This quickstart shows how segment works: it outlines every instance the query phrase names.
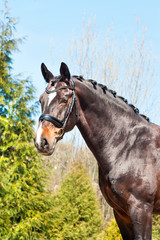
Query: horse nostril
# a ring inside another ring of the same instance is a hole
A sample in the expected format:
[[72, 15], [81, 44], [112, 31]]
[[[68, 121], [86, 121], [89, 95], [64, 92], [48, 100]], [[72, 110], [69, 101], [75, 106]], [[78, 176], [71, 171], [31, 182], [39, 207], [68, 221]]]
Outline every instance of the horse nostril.
[[49, 144], [46, 138], [42, 138], [41, 141], [41, 147], [44, 148], [44, 149], [49, 147]]

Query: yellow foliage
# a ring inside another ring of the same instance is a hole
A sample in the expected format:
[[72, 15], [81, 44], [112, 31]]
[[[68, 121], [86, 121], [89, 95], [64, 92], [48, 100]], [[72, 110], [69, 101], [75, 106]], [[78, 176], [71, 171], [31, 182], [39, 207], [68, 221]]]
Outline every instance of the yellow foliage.
[[107, 226], [105, 230], [104, 239], [102, 240], [116, 240], [114, 239], [118, 240], [122, 240], [122, 238], [120, 232], [120, 231], [116, 222], [114, 218], [107, 224]]

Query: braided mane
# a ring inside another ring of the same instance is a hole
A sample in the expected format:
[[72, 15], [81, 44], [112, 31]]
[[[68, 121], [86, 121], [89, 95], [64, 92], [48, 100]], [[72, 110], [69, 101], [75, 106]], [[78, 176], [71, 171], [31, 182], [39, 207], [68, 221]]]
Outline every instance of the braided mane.
[[81, 76], [74, 75], [73, 77], [77, 78], [77, 80], [82, 81], [80, 82], [86, 81], [90, 82], [95, 90], [97, 89], [97, 86], [101, 88], [104, 94], [106, 94], [106, 91], [110, 92], [115, 98], [119, 98], [124, 101], [127, 105], [131, 107], [135, 113], [142, 117], [147, 121], [150, 122], [149, 118], [146, 116], [142, 114], [139, 114], [139, 109], [134, 106], [133, 104], [129, 104], [127, 100], [124, 97], [120, 96], [117, 95], [116, 91], [106, 88], [108, 87], [104, 85], [96, 82], [97, 81], [90, 79], [86, 80], [82, 77], [84, 76], [79, 75]]

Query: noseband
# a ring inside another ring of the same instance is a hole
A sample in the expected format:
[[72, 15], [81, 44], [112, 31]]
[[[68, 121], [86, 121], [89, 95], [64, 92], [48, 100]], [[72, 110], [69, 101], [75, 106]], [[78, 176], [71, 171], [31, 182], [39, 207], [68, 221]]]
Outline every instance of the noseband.
[[58, 91], [62, 89], [68, 89], [72, 90], [72, 95], [70, 103], [69, 103], [67, 111], [63, 121], [61, 121], [58, 119], [48, 114], [43, 114], [39, 117], [39, 121], [41, 121], [45, 120], [50, 122], [56, 126], [56, 127], [61, 129], [62, 131], [61, 138], [63, 137], [65, 130], [67, 122], [71, 113], [73, 109], [74, 103], [75, 103], [76, 120], [77, 123], [78, 115], [77, 106], [77, 102], [75, 92], [75, 85], [74, 81], [71, 76], [72, 86], [65, 86], [59, 87], [51, 91], [46, 88], [45, 91], [48, 94], [50, 94]]

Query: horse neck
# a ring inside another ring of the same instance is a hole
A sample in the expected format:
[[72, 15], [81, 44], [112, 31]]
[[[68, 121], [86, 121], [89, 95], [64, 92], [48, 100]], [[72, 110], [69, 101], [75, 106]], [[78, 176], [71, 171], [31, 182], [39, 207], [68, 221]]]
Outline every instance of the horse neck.
[[84, 139], [88, 146], [95, 156], [98, 161], [100, 165], [104, 165], [104, 158], [106, 164], [106, 159], [110, 159], [109, 155], [113, 155], [112, 149], [117, 145], [121, 143], [125, 144], [126, 138], [135, 125], [141, 124], [141, 122], [145, 122], [145, 120], [141, 120], [127, 104], [120, 99], [116, 98], [108, 91], [104, 94], [101, 88], [97, 86], [97, 90], [93, 88], [92, 84], [86, 81], [82, 82], [76, 81], [77, 97], [78, 95], [79, 120], [77, 125]]

